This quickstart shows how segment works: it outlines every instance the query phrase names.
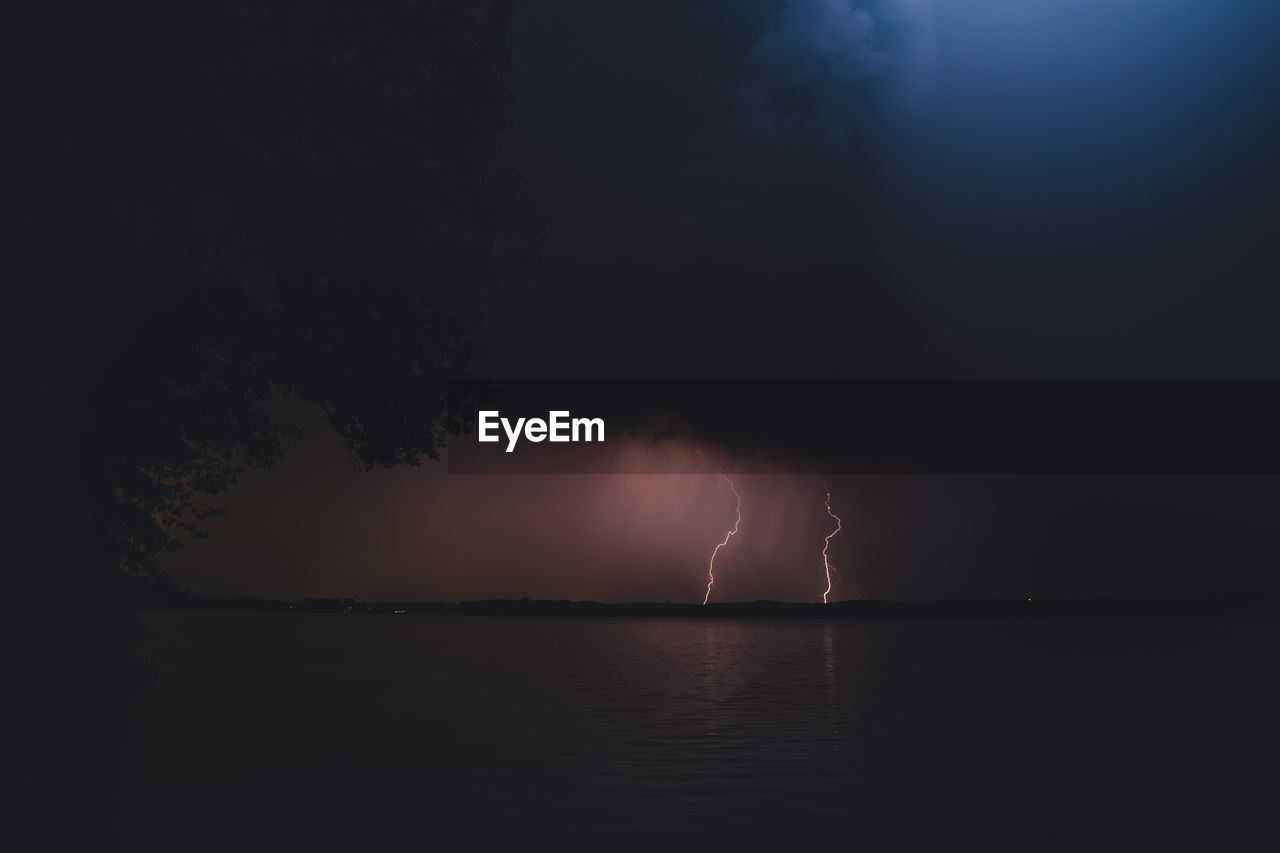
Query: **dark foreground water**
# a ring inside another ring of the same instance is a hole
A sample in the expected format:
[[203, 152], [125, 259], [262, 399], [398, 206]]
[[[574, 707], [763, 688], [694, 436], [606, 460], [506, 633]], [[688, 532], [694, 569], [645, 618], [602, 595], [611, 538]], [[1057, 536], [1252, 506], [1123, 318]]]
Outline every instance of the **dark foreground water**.
[[1019, 849], [1118, 849], [1188, 841], [1266, 848], [1276, 838], [1275, 624], [1192, 622], [822, 622], [250, 614], [159, 614], [149, 618], [156, 655], [156, 683], [140, 697], [120, 807], [126, 845], [136, 849], [505, 848], [751, 849], [839, 841], [869, 848], [991, 845]]

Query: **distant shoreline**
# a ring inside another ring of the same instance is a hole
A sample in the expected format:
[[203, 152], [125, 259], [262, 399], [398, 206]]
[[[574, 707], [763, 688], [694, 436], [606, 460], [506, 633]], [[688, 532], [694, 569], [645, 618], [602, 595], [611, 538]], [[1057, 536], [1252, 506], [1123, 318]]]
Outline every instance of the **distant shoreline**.
[[150, 612], [258, 612], [372, 615], [478, 615], [574, 617], [763, 618], [842, 620], [871, 619], [915, 620], [926, 619], [1237, 619], [1275, 621], [1280, 613], [1280, 600], [1268, 595], [1118, 597], [1075, 599], [1000, 599], [927, 601], [851, 600], [828, 603], [762, 601], [706, 604], [650, 602], [618, 603], [560, 600], [488, 600], [453, 602], [368, 602], [349, 599], [308, 599], [288, 601], [240, 596], [209, 596], [177, 590], [152, 588], [139, 604], [139, 610]]

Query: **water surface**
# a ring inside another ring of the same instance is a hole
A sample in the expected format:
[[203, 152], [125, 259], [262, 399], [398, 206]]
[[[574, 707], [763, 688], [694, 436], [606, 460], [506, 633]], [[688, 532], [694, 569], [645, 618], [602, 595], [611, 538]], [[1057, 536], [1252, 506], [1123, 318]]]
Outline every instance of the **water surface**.
[[1280, 708], [1271, 685], [1275, 630], [1269, 623], [960, 621], [842, 622], [752, 620], [270, 614], [157, 614], [148, 618], [156, 651], [155, 683], [139, 698], [121, 806], [125, 836], [136, 849], [336, 848], [376, 842], [449, 845], [531, 841], [537, 846], [703, 849], [843, 840], [874, 845], [987, 843], [1010, 847], [1117, 847], [1168, 840], [1242, 838], [1263, 825], [1274, 758], [1269, 722]]

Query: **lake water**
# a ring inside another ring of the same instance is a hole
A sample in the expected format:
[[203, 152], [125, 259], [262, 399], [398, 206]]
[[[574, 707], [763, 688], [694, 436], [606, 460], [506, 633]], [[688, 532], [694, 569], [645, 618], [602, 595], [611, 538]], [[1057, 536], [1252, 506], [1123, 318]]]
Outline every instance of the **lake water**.
[[127, 845], [134, 849], [325, 849], [407, 844], [459, 849], [504, 845], [585, 849], [749, 849], [840, 842], [870, 846], [991, 846], [1025, 849], [1117, 848], [1196, 838], [1237, 843], [1267, 826], [1275, 795], [1275, 626], [1269, 623], [1161, 622], [843, 622], [743, 620], [266, 614], [158, 614], [148, 617], [156, 652], [155, 683], [139, 697], [119, 807]]

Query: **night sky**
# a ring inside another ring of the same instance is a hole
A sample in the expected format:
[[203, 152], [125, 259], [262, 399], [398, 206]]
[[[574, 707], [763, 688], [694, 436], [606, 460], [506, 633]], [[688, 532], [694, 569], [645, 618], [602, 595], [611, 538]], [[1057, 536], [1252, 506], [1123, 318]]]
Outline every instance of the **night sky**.
[[[1273, 2], [909, 0], [684, 3], [521, 3], [516, 21], [513, 117], [503, 147], [528, 180], [547, 231], [540, 272], [524, 289], [490, 289], [475, 372], [489, 377], [585, 379], [1034, 378], [1280, 378], [1275, 279], [1280, 136], [1280, 11]], [[212, 536], [164, 559], [163, 569], [199, 592], [424, 600], [502, 597], [698, 601], [708, 555], [733, 519], [733, 498], [716, 477], [450, 477], [442, 464], [357, 472], [316, 411], [286, 400], [278, 408], [307, 433], [273, 472], [250, 472], [226, 495], [227, 517], [211, 522]], [[1275, 590], [1277, 482], [1269, 477], [840, 477], [828, 480], [844, 529], [830, 549], [841, 576], [833, 597], [919, 598]], [[805, 476], [743, 479], [743, 529], [716, 570], [726, 598], [812, 600], [821, 596], [821, 540], [830, 530], [821, 487]]]

